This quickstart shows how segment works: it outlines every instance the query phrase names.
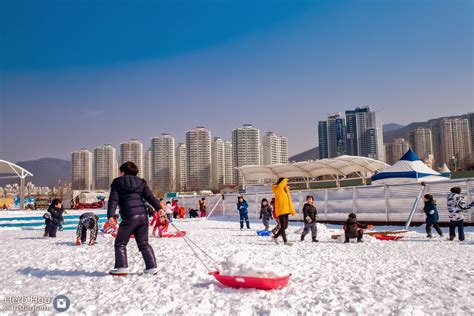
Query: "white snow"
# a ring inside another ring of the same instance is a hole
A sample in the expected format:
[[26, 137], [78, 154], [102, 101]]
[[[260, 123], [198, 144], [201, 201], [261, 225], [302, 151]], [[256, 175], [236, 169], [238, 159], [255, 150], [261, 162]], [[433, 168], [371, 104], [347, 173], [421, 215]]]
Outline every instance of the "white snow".
[[[59, 294], [67, 295], [71, 301], [70, 314], [133, 314], [248, 315], [252, 314], [281, 315], [334, 313], [375, 315], [382, 314], [412, 315], [435, 314], [474, 314], [474, 228], [466, 228], [466, 242], [448, 241], [444, 238], [426, 239], [421, 226], [399, 241], [380, 241], [366, 236], [364, 243], [343, 244], [330, 238], [331, 234], [340, 232], [340, 226], [318, 225], [320, 243], [312, 243], [311, 238], [298, 242], [302, 224], [290, 224], [289, 239], [295, 242], [293, 246], [275, 245], [270, 238], [257, 236], [256, 230], [261, 228], [261, 223], [250, 223], [255, 230], [240, 230], [237, 218], [218, 218], [214, 220], [175, 223], [218, 263], [224, 263], [228, 269], [236, 268], [261, 273], [292, 273], [288, 287], [275, 291], [226, 288], [215, 280], [194, 256], [182, 238], [151, 238], [160, 271], [157, 276], [143, 275], [144, 263], [133, 238], [128, 247], [130, 273], [129, 277], [112, 277], [106, 273], [114, 264], [113, 239], [100, 236], [96, 245], [79, 247], [74, 244], [74, 231], [59, 232], [56, 239], [43, 239], [39, 230], [0, 229], [0, 263], [3, 272], [0, 276], [0, 300], [3, 295], [37, 295], [54, 297]], [[203, 256], [207, 265], [213, 269], [215, 263]]]

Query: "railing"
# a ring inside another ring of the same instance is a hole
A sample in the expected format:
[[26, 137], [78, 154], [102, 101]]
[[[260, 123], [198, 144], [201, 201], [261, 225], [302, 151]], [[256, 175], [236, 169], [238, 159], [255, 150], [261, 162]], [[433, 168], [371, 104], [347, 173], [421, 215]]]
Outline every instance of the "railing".
[[[353, 212], [357, 214], [359, 220], [383, 222], [389, 223], [394, 222], [406, 222], [422, 187], [420, 184], [399, 184], [397, 185], [375, 185], [328, 189], [293, 191], [291, 193], [294, 207], [300, 214], [307, 195], [311, 195], [314, 197], [320, 220], [327, 221], [344, 221], [347, 217], [348, 213]], [[468, 203], [474, 200], [474, 189], [473, 178], [468, 179], [450, 180], [439, 182], [426, 183], [424, 193], [432, 194], [437, 202], [440, 218], [440, 222], [449, 222], [446, 201], [446, 197], [452, 187], [459, 186]], [[228, 194], [218, 203], [212, 215], [238, 215], [236, 205], [238, 194]], [[243, 194], [249, 205], [249, 216], [254, 218], [259, 216], [261, 199], [266, 198], [270, 201], [273, 196], [272, 192], [261, 192], [255, 193]], [[198, 201], [201, 197], [182, 197], [179, 203], [187, 208], [198, 208]], [[412, 218], [412, 222], [422, 222], [426, 219], [423, 211], [423, 202], [421, 201], [417, 206]], [[207, 198], [208, 206], [208, 211], [213, 208], [221, 196], [215, 195]], [[474, 224], [474, 209], [465, 212], [465, 222]]]

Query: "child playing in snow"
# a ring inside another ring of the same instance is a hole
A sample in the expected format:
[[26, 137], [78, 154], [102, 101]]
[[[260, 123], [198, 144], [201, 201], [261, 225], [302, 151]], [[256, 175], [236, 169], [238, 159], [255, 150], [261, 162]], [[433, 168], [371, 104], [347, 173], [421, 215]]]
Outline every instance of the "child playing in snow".
[[79, 217], [79, 221], [76, 232], [76, 245], [83, 245], [86, 241], [87, 235], [87, 231], [90, 231], [90, 237], [89, 246], [93, 246], [97, 237], [98, 229], [98, 225], [99, 217], [95, 213], [91, 212], [86, 212]]
[[426, 215], [426, 221], [425, 219], [427, 237], [430, 238], [432, 237], [431, 231], [431, 227], [434, 227], [438, 234], [442, 237], [443, 233], [438, 223], [439, 219], [439, 216], [437, 208], [436, 202], [431, 194], [425, 194], [423, 200], [424, 198], [424, 206], [423, 210]]
[[51, 237], [55, 238], [58, 229], [61, 224], [64, 220], [62, 215], [64, 211], [62, 207], [62, 201], [59, 199], [54, 199], [51, 203], [47, 211], [43, 216], [45, 220], [46, 224], [45, 231], [43, 237]]
[[459, 240], [462, 241], [465, 239], [464, 230], [464, 217], [463, 212], [470, 208], [470, 207], [474, 205], [474, 202], [468, 206], [463, 196], [461, 196], [461, 187], [454, 187], [450, 189], [451, 193], [447, 197], [447, 201], [448, 215], [450, 220], [449, 231], [449, 238], [452, 242], [456, 236], [456, 227], [458, 228]]
[[167, 232], [169, 224], [168, 219], [164, 210], [160, 210], [158, 213], [157, 220], [153, 229], [153, 236], [156, 236], [156, 230], [158, 230], [159, 237], [162, 237], [163, 233], [166, 232]]
[[171, 204], [171, 202], [169, 201], [167, 201], [165, 207], [165, 212], [167, 217], [169, 221], [171, 221], [173, 216], [173, 210]]
[[116, 234], [116, 233], [118, 229], [118, 218], [119, 218], [118, 214], [115, 214], [112, 219], [112, 221], [107, 221], [103, 226], [103, 232], [107, 234]]
[[240, 220], [240, 229], [243, 229], [244, 225], [244, 220], [245, 220], [247, 228], [248, 229], [250, 229], [248, 214], [248, 204], [245, 200], [243, 196], [239, 195], [237, 204], [237, 208], [239, 212]]
[[112, 181], [108, 206], [107, 217], [111, 224], [115, 222], [114, 216], [118, 205], [120, 208], [120, 216], [122, 220], [120, 224], [114, 246], [115, 250], [115, 267], [109, 273], [113, 275], [124, 275], [128, 274], [128, 264], [126, 247], [132, 235], [134, 235], [138, 248], [142, 255], [145, 262], [146, 267], [144, 271], [147, 274], [155, 274], [158, 272], [154, 252], [148, 241], [149, 224], [147, 211], [144, 202], [148, 202], [156, 210], [160, 210], [161, 206], [158, 199], [155, 197], [144, 179], [137, 177], [139, 170], [137, 166], [132, 162], [126, 162], [120, 166], [120, 176]]
[[204, 197], [199, 201], [199, 203], [200, 217], [206, 217], [206, 201]]
[[301, 241], [304, 241], [305, 236], [311, 231], [312, 239], [313, 242], [318, 242], [317, 237], [317, 227], [316, 223], [317, 217], [317, 210], [315, 206], [313, 205], [314, 201], [314, 200], [312, 196], [307, 196], [306, 198], [306, 202], [304, 205], [303, 209], [304, 229], [301, 236]]
[[344, 231], [345, 240], [344, 243], [348, 243], [350, 239], [355, 238], [357, 238], [357, 242], [363, 242], [362, 238], [363, 236], [363, 229], [369, 228], [373, 228], [373, 226], [371, 225], [362, 224], [357, 221], [356, 214], [354, 213], [350, 213], [346, 222], [343, 227]]
[[178, 201], [177, 199], [173, 199], [172, 202], [171, 206], [173, 211], [173, 217], [174, 219], [178, 218], [179, 214], [179, 208]]
[[272, 217], [272, 209], [270, 205], [269, 206], [268, 201], [265, 197], [263, 200], [262, 198], [261, 204], [260, 219], [262, 219], [262, 222], [264, 226], [267, 231], [269, 230], [269, 221]]

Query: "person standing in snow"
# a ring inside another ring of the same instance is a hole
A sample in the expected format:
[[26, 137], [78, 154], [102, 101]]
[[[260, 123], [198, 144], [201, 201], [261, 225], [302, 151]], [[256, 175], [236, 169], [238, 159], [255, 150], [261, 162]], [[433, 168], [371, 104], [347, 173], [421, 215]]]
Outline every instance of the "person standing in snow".
[[447, 197], [447, 201], [448, 215], [450, 220], [449, 231], [449, 240], [454, 240], [456, 236], [456, 227], [458, 228], [459, 240], [462, 241], [465, 239], [464, 230], [464, 217], [463, 212], [470, 208], [474, 203], [468, 206], [463, 196], [461, 196], [461, 187], [454, 187], [450, 189], [451, 193]]
[[162, 210], [158, 199], [155, 197], [144, 179], [137, 177], [139, 171], [137, 166], [132, 162], [126, 162], [120, 166], [120, 176], [112, 181], [108, 206], [107, 217], [111, 224], [115, 223], [114, 218], [117, 206], [119, 205], [121, 221], [114, 244], [115, 254], [115, 264], [114, 269], [110, 270], [110, 274], [115, 275], [124, 275], [128, 274], [128, 264], [126, 247], [131, 236], [134, 235], [138, 248], [142, 255], [146, 266], [144, 272], [148, 274], [157, 274], [157, 269], [156, 260], [154, 252], [148, 241], [149, 224], [147, 211], [144, 202], [148, 202], [156, 211]]
[[58, 229], [64, 221], [63, 216], [64, 209], [62, 207], [62, 201], [59, 199], [53, 199], [47, 211], [43, 216], [45, 218], [46, 224], [45, 231], [43, 237], [50, 237], [55, 238]]
[[349, 243], [350, 239], [355, 238], [357, 238], [357, 242], [363, 242], [362, 237], [363, 239], [363, 229], [369, 228], [373, 228], [373, 226], [360, 223], [357, 220], [356, 214], [354, 213], [350, 213], [346, 222], [343, 227], [345, 240], [344, 243]]
[[443, 237], [443, 233], [438, 223], [439, 219], [439, 216], [437, 208], [436, 202], [431, 194], [425, 194], [424, 197], [424, 206], [423, 210], [426, 215], [426, 221], [425, 219], [427, 237], [432, 239], [431, 228], [432, 226], [440, 236]]
[[261, 218], [266, 231], [270, 230], [269, 229], [269, 222], [272, 217], [272, 211], [273, 213], [272, 207], [268, 204], [268, 200], [265, 198], [263, 199], [262, 199], [261, 203], [260, 220]]
[[79, 222], [76, 231], [76, 245], [81, 245], [85, 243], [87, 238], [87, 231], [90, 231], [90, 237], [89, 246], [93, 246], [97, 238], [98, 232], [98, 225], [99, 217], [95, 213], [91, 212], [84, 212], [79, 218]]
[[301, 236], [301, 241], [304, 241], [305, 236], [311, 231], [312, 239], [313, 242], [318, 242], [317, 237], [317, 227], [316, 223], [317, 217], [317, 210], [315, 206], [313, 205], [314, 201], [313, 197], [311, 196], [307, 196], [306, 198], [306, 202], [303, 208], [304, 229]]
[[173, 211], [173, 217], [174, 219], [178, 218], [179, 214], [179, 208], [178, 201], [177, 199], [173, 199], [172, 202], [171, 206]]
[[160, 210], [157, 214], [157, 219], [155, 225], [153, 229], [152, 235], [155, 236], [156, 236], [156, 232], [158, 229], [158, 233], [159, 237], [162, 237], [163, 233], [167, 231], [169, 225], [167, 217], [164, 210]]
[[272, 213], [272, 214], [274, 221], [275, 219], [276, 225], [272, 230], [273, 235], [275, 235], [276, 234], [280, 227], [280, 223], [277, 215], [276, 214], [275, 202], [275, 198], [272, 198], [270, 204], [273, 210]]
[[168, 200], [165, 205], [165, 211], [168, 221], [171, 221], [173, 217], [173, 210], [171, 204], [170, 200], [169, 202]]
[[275, 212], [278, 217], [279, 221], [280, 227], [276, 233], [272, 238], [277, 245], [278, 243], [278, 238], [281, 234], [285, 245], [291, 246], [293, 244], [287, 240], [286, 231], [288, 224], [289, 215], [296, 215], [293, 205], [288, 184], [288, 179], [282, 177], [272, 186], [272, 190], [275, 196]]
[[244, 226], [244, 221], [245, 221], [247, 229], [250, 229], [250, 227], [248, 215], [248, 204], [247, 202], [242, 195], [239, 195], [238, 197], [237, 208], [239, 212], [240, 220], [240, 229], [242, 230]]
[[206, 201], [204, 197], [199, 201], [199, 203], [200, 217], [206, 217]]

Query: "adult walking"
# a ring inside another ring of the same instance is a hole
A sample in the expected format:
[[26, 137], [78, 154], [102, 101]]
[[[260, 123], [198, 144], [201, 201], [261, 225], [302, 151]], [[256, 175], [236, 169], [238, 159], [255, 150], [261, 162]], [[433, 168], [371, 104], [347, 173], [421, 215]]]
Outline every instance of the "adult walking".
[[149, 224], [147, 211], [144, 202], [148, 202], [157, 212], [160, 211], [161, 207], [159, 200], [155, 197], [144, 179], [137, 177], [139, 171], [137, 166], [132, 162], [127, 162], [120, 166], [120, 176], [113, 181], [109, 198], [107, 217], [110, 223], [114, 222], [114, 216], [118, 205], [120, 209], [120, 217], [123, 219], [119, 226], [114, 246], [115, 250], [115, 267], [109, 273], [113, 275], [124, 275], [128, 274], [128, 264], [126, 247], [130, 239], [131, 235], [134, 235], [139, 250], [142, 254], [146, 266], [145, 273], [150, 274], [157, 274], [157, 267], [154, 252], [148, 241]]
[[286, 231], [288, 225], [288, 221], [289, 215], [296, 215], [293, 205], [288, 184], [288, 179], [283, 177], [282, 177], [272, 186], [272, 190], [275, 196], [275, 212], [278, 217], [280, 225], [280, 228], [272, 238], [277, 245], [278, 243], [278, 237], [281, 235], [285, 245], [291, 246], [293, 244], [287, 240]]

